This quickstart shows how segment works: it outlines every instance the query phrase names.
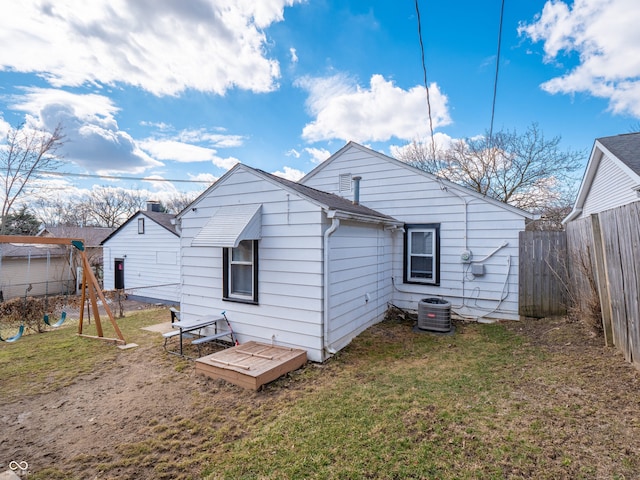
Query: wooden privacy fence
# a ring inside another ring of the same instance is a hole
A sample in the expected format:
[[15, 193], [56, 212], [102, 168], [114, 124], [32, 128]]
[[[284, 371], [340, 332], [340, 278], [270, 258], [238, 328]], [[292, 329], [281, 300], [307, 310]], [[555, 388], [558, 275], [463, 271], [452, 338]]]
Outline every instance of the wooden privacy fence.
[[555, 315], [563, 315], [567, 313], [567, 273], [566, 256], [567, 246], [565, 232], [545, 231], [522, 231], [519, 236], [519, 315], [540, 318]]
[[[581, 275], [576, 272], [585, 264], [591, 267], [590, 275], [595, 287], [600, 306], [600, 313], [607, 345], [615, 345], [624, 355], [627, 361], [640, 366], [640, 303], [639, 299], [640, 275], [639, 249], [640, 245], [640, 201], [631, 204], [605, 211], [577, 221], [570, 222], [567, 226], [570, 271], [572, 275], [572, 285], [578, 295], [586, 294], [585, 279], [573, 279]], [[582, 255], [581, 264], [575, 261], [577, 254]]]
[[523, 316], [540, 317], [568, 313], [586, 323], [603, 329], [606, 345], [615, 346], [624, 354], [626, 360], [640, 366], [640, 201], [569, 222], [565, 232], [520, 232], [519, 289], [519, 314]]

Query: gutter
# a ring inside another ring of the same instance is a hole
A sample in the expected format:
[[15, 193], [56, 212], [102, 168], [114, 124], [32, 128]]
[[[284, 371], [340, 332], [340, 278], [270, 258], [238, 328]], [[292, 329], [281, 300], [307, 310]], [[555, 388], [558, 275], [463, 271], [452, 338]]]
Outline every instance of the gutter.
[[325, 352], [331, 355], [335, 354], [336, 350], [331, 347], [328, 342], [329, 332], [330, 310], [330, 284], [329, 280], [330, 274], [330, 237], [340, 227], [340, 219], [335, 216], [335, 211], [329, 210], [326, 217], [332, 219], [332, 225], [324, 232], [323, 247], [324, 248], [323, 291], [324, 298], [323, 299], [322, 338], [323, 358]]

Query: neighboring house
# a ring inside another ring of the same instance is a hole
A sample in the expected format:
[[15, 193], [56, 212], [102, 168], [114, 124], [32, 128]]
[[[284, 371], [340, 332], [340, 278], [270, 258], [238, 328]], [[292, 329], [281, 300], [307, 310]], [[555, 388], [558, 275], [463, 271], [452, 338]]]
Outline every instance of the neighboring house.
[[138, 211], [102, 242], [104, 261], [104, 290], [122, 289], [132, 298], [144, 301], [170, 303], [178, 303], [180, 298], [180, 264], [179, 260], [180, 240], [178, 232], [172, 222], [176, 215], [159, 212], [157, 202], [148, 202], [146, 211]]
[[[27, 295], [34, 296], [65, 294], [74, 294], [76, 290], [76, 267], [78, 267], [77, 256], [70, 256], [71, 247], [63, 247], [54, 245], [0, 244], [1, 255], [0, 286], [5, 300], [16, 297], [24, 296], [27, 288], [32, 286]], [[100, 242], [112, 232], [112, 228], [90, 227], [55, 226], [42, 228], [35, 236], [49, 237], [83, 239], [85, 243], [85, 250], [96, 275], [100, 276], [102, 269], [102, 249]], [[70, 258], [73, 263], [73, 268], [68, 267]]]
[[[101, 244], [115, 229], [110, 227], [88, 227], [66, 226], [55, 226], [53, 227], [45, 227], [35, 236], [63, 238], [82, 239], [84, 242], [85, 254], [92, 268], [97, 279], [102, 282], [103, 274], [103, 248]], [[76, 268], [81, 267], [77, 256], [73, 266]]]
[[573, 210], [564, 221], [564, 223], [637, 201], [640, 199], [640, 132], [600, 138], [596, 139], [582, 181]]
[[322, 361], [349, 343], [356, 335], [383, 318], [393, 291], [390, 275], [394, 238], [402, 224], [390, 217], [340, 197], [289, 181], [238, 163], [176, 217], [181, 233], [181, 314], [183, 320], [225, 312], [240, 343], [254, 340], [276, 345], [303, 348], [311, 361]]
[[522, 210], [434, 176], [407, 164], [357, 144], [350, 142], [304, 177], [299, 183], [349, 198], [359, 197], [360, 203], [398, 220], [403, 223], [403, 229], [394, 234], [390, 253], [393, 259], [391, 266], [378, 274], [393, 284], [387, 301], [402, 308], [417, 310], [419, 301], [424, 298], [435, 297], [449, 301], [455, 314], [478, 321], [503, 319], [518, 320], [519, 232], [525, 230], [525, 221], [537, 217]]
[[75, 280], [69, 269], [69, 254], [66, 248], [54, 245], [34, 245], [3, 243], [0, 247], [0, 283], [1, 299], [6, 300], [18, 297], [31, 296], [54, 295], [72, 293], [75, 288]]

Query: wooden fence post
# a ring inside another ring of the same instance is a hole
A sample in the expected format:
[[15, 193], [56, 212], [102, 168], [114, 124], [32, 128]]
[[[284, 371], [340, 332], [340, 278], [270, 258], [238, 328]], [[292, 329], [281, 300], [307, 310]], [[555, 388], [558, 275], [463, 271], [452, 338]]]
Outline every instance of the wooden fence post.
[[612, 320], [611, 299], [609, 289], [609, 285], [603, 241], [599, 218], [597, 213], [590, 215], [592, 225], [595, 265], [595, 278], [601, 306], [602, 321], [606, 347], [614, 345], [612, 326]]

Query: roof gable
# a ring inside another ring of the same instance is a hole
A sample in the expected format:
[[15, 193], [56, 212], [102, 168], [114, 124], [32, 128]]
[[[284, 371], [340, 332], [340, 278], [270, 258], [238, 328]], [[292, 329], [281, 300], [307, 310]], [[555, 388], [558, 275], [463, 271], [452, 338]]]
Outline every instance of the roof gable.
[[590, 190], [603, 157], [606, 156], [617, 166], [640, 186], [640, 133], [632, 133], [606, 137], [602, 137], [595, 140], [578, 192], [574, 206], [571, 212], [562, 222], [565, 223], [577, 218], [582, 212]]
[[148, 218], [174, 235], [179, 236], [176, 228], [172, 221], [176, 216], [173, 214], [140, 210], [133, 215], [101, 242], [102, 245], [117, 234], [130, 223], [139, 216], [143, 216]]
[[[308, 186], [282, 178], [258, 169], [253, 168], [243, 164], [237, 164], [222, 176], [210, 187], [197, 198], [190, 206], [194, 208], [202, 199], [206, 197], [227, 179], [232, 175], [241, 170], [250, 173], [259, 177], [317, 205], [322, 208], [361, 218], [366, 217], [370, 219], [393, 224], [401, 223], [391, 217], [360, 204], [355, 204], [346, 198], [330, 193], [318, 190]], [[192, 208], [186, 208], [177, 216], [179, 218]]]
[[419, 175], [430, 181], [439, 183], [445, 191], [452, 190], [472, 196], [501, 208], [529, 219], [533, 219], [538, 218], [538, 216], [508, 204], [484, 195], [478, 192], [439, 177], [412, 166], [407, 163], [393, 158], [352, 141], [350, 141], [333, 155], [323, 162], [302, 178], [300, 182], [303, 184], [333, 162], [338, 160], [342, 156], [350, 149], [357, 149], [363, 152], [393, 165], [399, 168], [406, 169], [417, 175]]
[[636, 175], [640, 177], [640, 132], [625, 134], [615, 136], [598, 138], [597, 141], [619, 161], [631, 170]]

